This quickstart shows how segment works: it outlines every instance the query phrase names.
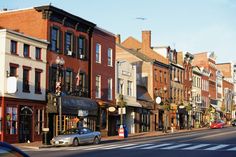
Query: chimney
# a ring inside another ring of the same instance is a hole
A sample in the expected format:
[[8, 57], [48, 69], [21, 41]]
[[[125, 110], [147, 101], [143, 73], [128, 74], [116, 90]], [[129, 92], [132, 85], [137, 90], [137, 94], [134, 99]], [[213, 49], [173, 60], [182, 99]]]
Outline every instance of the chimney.
[[183, 52], [177, 52], [177, 64], [184, 66], [183, 65]]
[[117, 34], [116, 37], [116, 43], [119, 44], [121, 43], [120, 34]]
[[145, 30], [147, 31], [142, 31], [142, 50], [144, 53], [148, 51], [151, 47], [151, 31], [149, 30]]

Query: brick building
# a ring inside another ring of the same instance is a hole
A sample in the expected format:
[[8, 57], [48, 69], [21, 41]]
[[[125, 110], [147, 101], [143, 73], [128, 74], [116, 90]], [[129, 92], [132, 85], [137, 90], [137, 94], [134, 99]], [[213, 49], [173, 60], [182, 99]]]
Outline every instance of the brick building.
[[[0, 89], [1, 93], [0, 120], [0, 127], [1, 141], [5, 141], [9, 143], [25, 142], [30, 141], [41, 140], [42, 129], [40, 128], [45, 127], [46, 117], [45, 118], [46, 107], [46, 55], [48, 42], [44, 40], [39, 39], [17, 32], [5, 29], [0, 29], [0, 41], [1, 45], [0, 47], [1, 55], [0, 63], [1, 67], [0, 70], [1, 74], [0, 81], [1, 82]], [[17, 79], [16, 89], [17, 89], [15, 93], [7, 93], [7, 79], [10, 77], [16, 77]]]
[[[97, 28], [95, 30], [95, 24], [79, 17], [71, 14], [63, 10], [50, 5], [46, 5], [27, 9], [4, 11], [0, 13], [0, 26], [6, 28], [14, 30], [39, 38], [44, 39], [50, 42], [47, 53], [47, 61], [46, 86], [48, 97], [48, 124], [44, 127], [49, 127], [50, 131], [50, 137], [58, 134], [61, 126], [63, 130], [72, 127], [76, 127], [79, 121], [83, 122], [84, 125], [94, 130], [100, 130], [102, 125], [98, 119], [98, 108], [96, 99], [92, 100], [91, 98], [95, 98], [94, 93], [95, 88], [94, 79], [92, 73], [95, 66], [99, 68], [103, 67], [111, 73], [104, 73], [107, 80], [109, 76], [112, 80], [110, 84], [114, 85], [114, 73], [108, 65], [107, 61], [101, 62], [99, 66], [94, 64], [96, 56], [94, 57], [96, 50], [94, 43], [101, 41], [103, 46], [102, 59], [107, 60], [108, 54], [106, 49], [110, 47], [113, 54], [111, 60], [114, 69], [115, 48], [113, 43], [114, 39], [110, 34]], [[60, 120], [58, 105], [55, 106], [55, 94], [56, 82], [61, 82], [62, 100], [62, 119]], [[112, 100], [107, 101], [107, 92], [104, 92], [99, 99], [105, 102], [114, 103], [114, 93], [111, 94]], [[89, 113], [85, 118], [78, 117], [78, 110], [83, 110]], [[100, 86], [96, 89], [101, 90], [107, 89], [108, 84], [107, 81], [100, 84]], [[58, 57], [64, 60], [64, 64], [61, 68], [56, 64], [56, 60]], [[96, 34], [93, 39], [93, 31]], [[62, 121], [62, 126], [59, 125]]]
[[213, 51], [208, 57], [208, 53], [206, 52], [202, 52], [204, 53], [200, 53], [194, 54], [194, 56], [193, 65], [205, 68], [206, 70], [210, 72], [209, 81], [209, 92], [210, 104], [213, 106], [220, 112], [217, 100], [216, 82], [216, 70], [217, 72], [216, 63], [216, 57]]
[[105, 30], [98, 27], [95, 27], [93, 34], [92, 41], [92, 47], [90, 71], [90, 75], [91, 89], [90, 87], [91, 94], [91, 98], [97, 101], [99, 105], [98, 113], [100, 117], [98, 121], [100, 128], [96, 129], [101, 131], [103, 135], [107, 136], [108, 135], [114, 135], [114, 129], [116, 128], [115, 115], [108, 111], [108, 107], [115, 107], [116, 103], [115, 102], [115, 60], [116, 56], [115, 39], [116, 41], [115, 35]]
[[[136, 53], [140, 54], [144, 59], [147, 58], [151, 64], [149, 67], [143, 67], [141, 61], [137, 68], [137, 72], [139, 73], [137, 76], [137, 84], [146, 89], [146, 91], [151, 98], [154, 103], [156, 98], [156, 97], [160, 97], [162, 101], [161, 104], [155, 104], [157, 103], [152, 104], [152, 109], [150, 117], [150, 131], [154, 131], [165, 126], [170, 126], [170, 113], [165, 109], [164, 105], [169, 106], [170, 104], [169, 98], [170, 96], [170, 81], [169, 60], [153, 50], [151, 46], [151, 31], [142, 31], [142, 42], [141, 42], [134, 38], [130, 37], [123, 41], [121, 44], [124, 48], [131, 50]], [[139, 93], [139, 88], [137, 88], [137, 89]], [[141, 68], [139, 72], [139, 67]]]

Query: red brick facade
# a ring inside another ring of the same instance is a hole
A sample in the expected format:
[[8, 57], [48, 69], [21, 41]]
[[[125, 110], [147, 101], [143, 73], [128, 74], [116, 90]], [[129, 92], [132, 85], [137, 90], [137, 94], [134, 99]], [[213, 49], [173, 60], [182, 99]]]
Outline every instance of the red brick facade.
[[[103, 94], [100, 100], [114, 105], [114, 90], [112, 96], [112, 100], [107, 101], [107, 79], [110, 78], [112, 79], [112, 84], [113, 90], [115, 87], [115, 75], [114, 71], [115, 67], [115, 37], [105, 31], [95, 30], [93, 36], [93, 31], [95, 24], [57, 8], [50, 6], [41, 6], [30, 9], [11, 11], [4, 12], [0, 14], [0, 27], [7, 28], [13, 30], [35, 37], [46, 40], [50, 42], [52, 37], [51, 35], [53, 27], [58, 29], [59, 35], [58, 42], [59, 47], [58, 51], [51, 51], [51, 43], [48, 48], [47, 55], [47, 78], [46, 82], [48, 91], [51, 92], [55, 89], [49, 88], [55, 86], [51, 84], [50, 79], [54, 77], [50, 69], [57, 66], [55, 61], [58, 56], [64, 59], [65, 63], [63, 66], [63, 71], [70, 70], [72, 73], [72, 92], [76, 87], [76, 78], [78, 71], [82, 72], [85, 76], [85, 88], [87, 88], [88, 93], [87, 97], [95, 98], [94, 94], [95, 84], [95, 75], [98, 74], [102, 76], [102, 80], [101, 87]], [[95, 55], [95, 51], [96, 47], [94, 47], [96, 42], [100, 42], [102, 46], [102, 64], [96, 65], [94, 61], [93, 54]], [[79, 37], [83, 37], [85, 41], [85, 48], [86, 56], [82, 58], [77, 54], [78, 50], [78, 43]], [[65, 47], [66, 37], [65, 37], [67, 32], [71, 34], [72, 54], [68, 54]], [[109, 47], [113, 50], [113, 54], [112, 58], [113, 66], [108, 68], [107, 63], [107, 48]], [[94, 119], [92, 123], [92, 129], [101, 129], [96, 127], [96, 119]], [[65, 77], [62, 81], [62, 84], [65, 84]], [[62, 90], [66, 87], [64, 86], [66, 85], [62, 86]], [[54, 130], [52, 134], [56, 134]], [[35, 139], [36, 140], [42, 140], [40, 139]], [[91, 74], [93, 72], [96, 74]], [[46, 105], [44, 103], [44, 108]]]

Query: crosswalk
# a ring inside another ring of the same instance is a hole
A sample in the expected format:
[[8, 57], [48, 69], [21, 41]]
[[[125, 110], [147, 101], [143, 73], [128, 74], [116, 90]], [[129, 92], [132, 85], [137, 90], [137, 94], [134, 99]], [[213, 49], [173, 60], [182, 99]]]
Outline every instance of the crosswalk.
[[[132, 143], [118, 144], [113, 143], [115, 144], [106, 144], [94, 145], [90, 145], [74, 147], [58, 147], [48, 148], [36, 149], [33, 151], [49, 151], [68, 150], [66, 151], [81, 150], [87, 151], [96, 150], [144, 150], [183, 150], [188, 151], [193, 150], [212, 151], [227, 151], [236, 152], [236, 145], [234, 144], [214, 144], [194, 143]], [[26, 151], [32, 151], [32, 148], [31, 150], [27, 149], [23, 150]]]

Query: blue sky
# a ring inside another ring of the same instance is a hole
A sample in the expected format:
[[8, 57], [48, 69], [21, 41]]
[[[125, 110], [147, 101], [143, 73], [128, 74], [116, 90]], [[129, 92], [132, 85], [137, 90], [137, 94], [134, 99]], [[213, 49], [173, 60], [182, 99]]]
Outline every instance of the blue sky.
[[[179, 51], [194, 53], [201, 52], [210, 52], [214, 51], [217, 57], [217, 63], [236, 61], [236, 0], [89, 0], [9, 0], [0, 0], [0, 9], [6, 8], [11, 9], [17, 9], [43, 5], [51, 3], [53, 5], [71, 13], [86, 19], [115, 34], [121, 34], [121, 39], [122, 41], [129, 36], [132, 36], [141, 41], [141, 30], [152, 30], [152, 46], [164, 46], [169, 45]], [[138, 17], [147, 18], [144, 20], [136, 19]]]

